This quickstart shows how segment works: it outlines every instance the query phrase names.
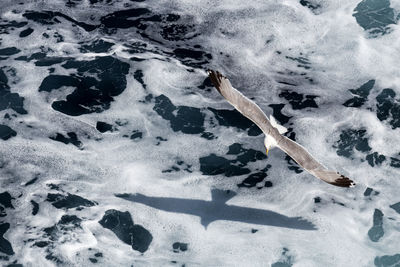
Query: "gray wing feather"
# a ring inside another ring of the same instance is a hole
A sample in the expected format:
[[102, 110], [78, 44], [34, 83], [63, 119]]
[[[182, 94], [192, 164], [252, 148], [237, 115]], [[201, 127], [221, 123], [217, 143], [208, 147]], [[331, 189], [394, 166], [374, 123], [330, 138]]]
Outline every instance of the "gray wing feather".
[[305, 148], [297, 143], [284, 136], [278, 143], [278, 146], [285, 152], [294, 160], [301, 166], [310, 173], [316, 177], [330, 184], [342, 187], [351, 187], [355, 185], [355, 183], [347, 177], [344, 176], [334, 171], [328, 169], [311, 156]]
[[265, 114], [258, 105], [238, 91], [237, 89], [233, 88], [229, 80], [220, 73], [218, 71], [208, 70], [209, 77], [216, 88], [222, 96], [242, 114], [252, 121], [266, 134], [272, 134], [276, 132], [279, 134], [276, 128], [273, 127]]
[[354, 182], [348, 178], [334, 171], [329, 170], [317, 161], [309, 154], [305, 148], [295, 142], [280, 134], [276, 128], [272, 126], [264, 112], [263, 112], [258, 105], [246, 97], [237, 90], [233, 88], [229, 80], [217, 71], [208, 70], [208, 74], [212, 82], [221, 95], [240, 112], [256, 124], [266, 135], [270, 135], [276, 139], [279, 148], [280, 148], [285, 152], [302, 167], [316, 177], [326, 182], [337, 186], [346, 187], [350, 187], [354, 185]]

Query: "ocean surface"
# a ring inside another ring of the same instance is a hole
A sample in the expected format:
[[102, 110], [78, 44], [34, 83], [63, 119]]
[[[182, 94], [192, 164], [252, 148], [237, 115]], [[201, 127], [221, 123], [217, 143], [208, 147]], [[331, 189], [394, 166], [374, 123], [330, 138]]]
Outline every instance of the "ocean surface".
[[[400, 0], [257, 0], [253, 1], [225, 0], [216, 1], [160, 0], [1, 0], [0, 6], [0, 266], [7, 266], [331, 266], [400, 266], [400, 26]], [[213, 87], [206, 74], [207, 69], [219, 70], [230, 79], [233, 86], [258, 103], [263, 110], [289, 129], [287, 136], [301, 144], [323, 164], [349, 177], [358, 184], [353, 188], [339, 188], [314, 178], [279, 149], [271, 150], [267, 156], [263, 143], [264, 135], [253, 123], [234, 110]]]

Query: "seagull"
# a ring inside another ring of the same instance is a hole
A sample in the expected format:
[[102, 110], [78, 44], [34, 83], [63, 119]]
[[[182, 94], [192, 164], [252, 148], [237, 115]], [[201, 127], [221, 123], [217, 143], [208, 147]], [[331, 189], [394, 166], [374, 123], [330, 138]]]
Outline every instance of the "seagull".
[[356, 184], [351, 179], [334, 171], [328, 169], [320, 163], [313, 157], [309, 153], [304, 147], [283, 135], [287, 130], [286, 128], [278, 124], [271, 115], [269, 120], [266, 115], [257, 104], [245, 96], [231, 85], [230, 81], [220, 73], [217, 71], [211, 70], [207, 70], [207, 73], [213, 84], [220, 94], [243, 115], [252, 121], [262, 130], [265, 135], [264, 144], [266, 148], [267, 152], [274, 147], [278, 147], [286, 153], [302, 167], [314, 176], [330, 184], [341, 187], [352, 187]]

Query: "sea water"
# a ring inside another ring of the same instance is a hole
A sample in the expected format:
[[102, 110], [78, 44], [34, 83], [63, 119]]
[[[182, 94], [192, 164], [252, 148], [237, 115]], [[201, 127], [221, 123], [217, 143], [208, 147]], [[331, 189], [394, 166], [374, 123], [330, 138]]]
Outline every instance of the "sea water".
[[[400, 260], [400, 138], [400, 29], [398, 25], [400, 2], [393, 0], [316, 0], [252, 1], [224, 0], [218, 1], [156, 0], [2, 0], [0, 7], [0, 263], [5, 266], [375, 266], [400, 266]], [[286, 135], [302, 145], [324, 165], [353, 179], [358, 184], [353, 188], [335, 187], [313, 177], [277, 148], [266, 155], [261, 131], [250, 121], [235, 111], [213, 87], [206, 74], [207, 69], [218, 70], [228, 77], [233, 85], [289, 130]]]

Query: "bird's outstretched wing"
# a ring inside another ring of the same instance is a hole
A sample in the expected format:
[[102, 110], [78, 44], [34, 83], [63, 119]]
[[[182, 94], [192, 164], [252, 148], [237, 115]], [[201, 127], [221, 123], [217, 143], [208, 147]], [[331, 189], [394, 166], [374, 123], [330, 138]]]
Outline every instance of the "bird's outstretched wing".
[[349, 178], [342, 175], [337, 172], [330, 170], [325, 167], [309, 154], [307, 150], [302, 146], [288, 138], [284, 136], [278, 143], [278, 147], [282, 149], [286, 153], [301, 166], [310, 173], [316, 177], [330, 184], [342, 187], [351, 187], [356, 184]]
[[245, 116], [252, 121], [266, 134], [270, 135], [276, 139], [279, 148], [280, 148], [296, 161], [302, 167], [316, 177], [326, 182], [337, 186], [346, 187], [350, 187], [355, 185], [353, 181], [346, 177], [334, 171], [330, 171], [312, 157], [305, 148], [295, 142], [280, 134], [276, 128], [272, 126], [264, 112], [260, 108], [258, 105], [246, 97], [233, 87], [227, 78], [217, 71], [209, 70], [207, 72], [213, 84], [223, 97], [240, 112]]
[[232, 105], [242, 114], [252, 121], [265, 133], [271, 133], [277, 130], [273, 127], [265, 114], [258, 105], [234, 88], [232, 86], [229, 80], [220, 73], [218, 71], [208, 70], [208, 74], [213, 84], [220, 94]]

